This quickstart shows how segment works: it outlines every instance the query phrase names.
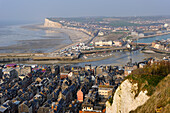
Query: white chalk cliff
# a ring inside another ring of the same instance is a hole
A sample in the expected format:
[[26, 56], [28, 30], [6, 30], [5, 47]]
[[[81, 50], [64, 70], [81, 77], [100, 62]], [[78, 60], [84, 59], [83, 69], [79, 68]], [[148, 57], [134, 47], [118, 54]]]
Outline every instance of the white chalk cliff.
[[44, 27], [49, 27], [58, 28], [62, 28], [62, 24], [58, 23], [59, 22], [54, 22], [46, 18], [45, 20]]
[[139, 106], [143, 105], [150, 97], [146, 95], [147, 93], [147, 91], [141, 91], [137, 97], [135, 97], [136, 93], [138, 89], [137, 83], [135, 84], [133, 84], [127, 79], [117, 88], [113, 98], [113, 102], [111, 106], [109, 102], [106, 102], [106, 113], [128, 113], [132, 110], [134, 110]]

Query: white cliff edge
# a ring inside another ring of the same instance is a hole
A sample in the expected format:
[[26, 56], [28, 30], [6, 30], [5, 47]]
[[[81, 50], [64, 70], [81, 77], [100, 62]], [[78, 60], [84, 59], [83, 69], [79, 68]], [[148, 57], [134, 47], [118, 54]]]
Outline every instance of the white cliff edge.
[[44, 27], [49, 27], [58, 28], [62, 28], [62, 24], [58, 23], [59, 22], [54, 22], [46, 18], [45, 20]]
[[115, 93], [113, 98], [113, 102], [111, 106], [109, 102], [106, 102], [106, 113], [128, 113], [132, 110], [134, 110], [139, 106], [143, 105], [150, 97], [146, 95], [147, 93], [147, 91], [141, 91], [137, 97], [135, 97], [136, 93], [138, 89], [137, 82], [136, 84], [132, 84], [128, 79], [123, 82], [122, 83], [117, 89]]

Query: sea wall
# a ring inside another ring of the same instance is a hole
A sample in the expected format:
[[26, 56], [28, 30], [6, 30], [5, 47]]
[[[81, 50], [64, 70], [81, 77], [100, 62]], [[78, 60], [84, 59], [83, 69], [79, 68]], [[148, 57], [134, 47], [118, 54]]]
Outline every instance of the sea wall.
[[113, 102], [111, 106], [107, 100], [106, 105], [106, 113], [128, 113], [132, 110], [134, 110], [139, 106], [143, 105], [150, 97], [146, 95], [147, 91], [141, 91], [136, 98], [135, 96], [138, 90], [138, 84], [132, 84], [128, 79], [123, 82], [122, 83], [117, 89], [115, 93], [113, 98]]
[[58, 23], [59, 22], [54, 22], [46, 18], [45, 20], [44, 27], [49, 27], [58, 28], [62, 28], [62, 24]]

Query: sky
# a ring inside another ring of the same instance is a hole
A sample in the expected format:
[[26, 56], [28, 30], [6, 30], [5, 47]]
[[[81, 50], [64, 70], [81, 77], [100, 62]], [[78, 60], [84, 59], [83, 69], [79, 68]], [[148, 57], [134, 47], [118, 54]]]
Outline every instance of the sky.
[[139, 16], [166, 15], [170, 15], [170, 0], [0, 0], [0, 21], [42, 21], [47, 17], [75, 17], [94, 16]]

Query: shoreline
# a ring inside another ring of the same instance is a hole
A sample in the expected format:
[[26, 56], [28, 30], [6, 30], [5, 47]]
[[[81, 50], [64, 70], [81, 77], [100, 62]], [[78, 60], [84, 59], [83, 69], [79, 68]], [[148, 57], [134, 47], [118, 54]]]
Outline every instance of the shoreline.
[[[53, 28], [55, 29], [43, 27], [43, 24], [26, 24], [22, 25], [15, 25], [12, 29], [16, 26], [18, 28], [20, 28], [16, 31], [15, 31], [19, 36], [20, 34], [20, 29], [24, 31], [22, 32], [21, 30], [21, 37], [18, 41], [16, 38], [16, 44], [13, 44], [5, 46], [6, 47], [2, 46], [0, 48], [0, 54], [5, 54], [3, 53], [9, 54], [14, 53], [21, 53], [19, 54], [26, 53], [51, 53], [62, 49], [71, 45], [76, 44], [81, 42], [85, 42], [86, 40], [91, 39], [91, 37], [84, 33], [79, 31], [67, 29], [66, 28], [62, 29], [57, 28], [59, 29]], [[23, 33], [25, 33], [26, 31], [26, 37], [24, 37]], [[13, 39], [15, 40], [16, 35]], [[46, 39], [47, 43], [44, 42]], [[50, 41], [50, 40], [54, 40], [55, 41]], [[30, 38], [29, 40], [29, 36], [31, 36]], [[37, 30], [37, 34], [36, 32]], [[52, 46], [51, 44], [52, 42]], [[25, 45], [26, 43], [26, 47]], [[8, 34], [7, 35], [8, 37]]]
[[[66, 27], [62, 28], [49, 27], [45, 27], [45, 26], [41, 24], [37, 24], [35, 25], [21, 26], [22, 27], [28, 29], [30, 29], [29, 26], [35, 27], [33, 28], [39, 30], [43, 30], [53, 33], [59, 33], [57, 32], [62, 33], [63, 33], [67, 34], [72, 41], [73, 42], [78, 42], [74, 40], [76, 40], [78, 39], [76, 38], [80, 36], [81, 37], [83, 38], [78, 38], [80, 40], [82, 40], [84, 37], [88, 37], [89, 38], [93, 36], [90, 36], [84, 32], [74, 29], [64, 28]], [[77, 32], [78, 34], [73, 33], [73, 32]], [[84, 36], [82, 36], [83, 33]]]
[[41, 30], [45, 30], [47, 32], [56, 33], [60, 32], [58, 33], [63, 33], [67, 35], [68, 35], [68, 37], [71, 41], [73, 43], [71, 43], [67, 45], [63, 45], [62, 47], [62, 45], [59, 47], [55, 48], [55, 50], [51, 52], [48, 53], [51, 53], [56, 52], [66, 48], [68, 48], [79, 43], [85, 42], [91, 39], [92, 37], [81, 31], [71, 29], [67, 28], [61, 28], [45, 27], [45, 26], [41, 24], [38, 24], [36, 25], [22, 26], [26, 29], [30, 29], [29, 27], [31, 26], [35, 28], [33, 29]]

